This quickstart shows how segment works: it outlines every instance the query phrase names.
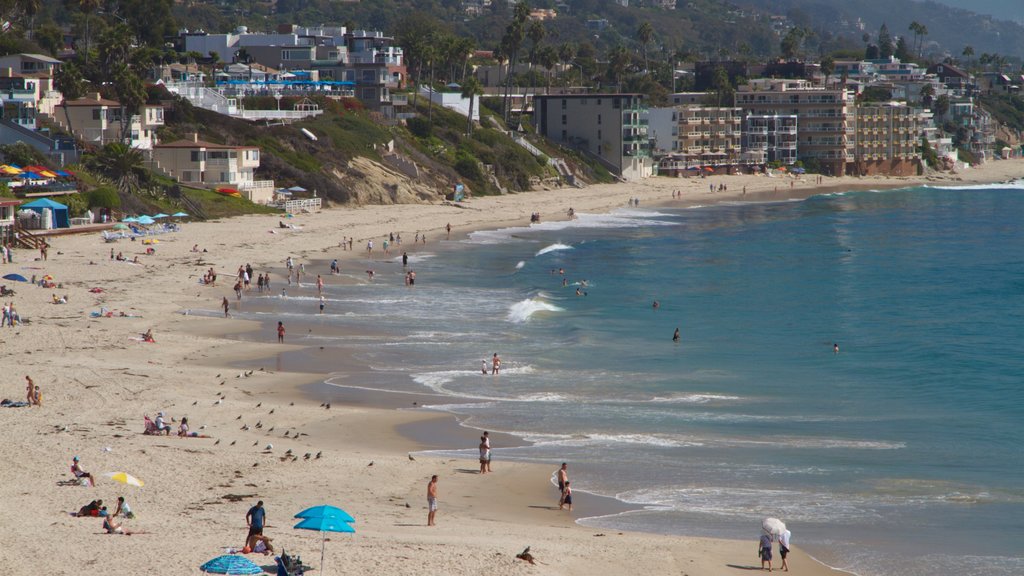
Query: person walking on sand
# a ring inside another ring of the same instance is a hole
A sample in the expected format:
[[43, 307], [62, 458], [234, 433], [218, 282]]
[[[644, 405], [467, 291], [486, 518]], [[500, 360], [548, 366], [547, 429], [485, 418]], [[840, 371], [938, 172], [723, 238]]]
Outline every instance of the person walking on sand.
[[254, 506], [250, 508], [246, 515], [246, 521], [249, 528], [245, 541], [248, 542], [254, 535], [258, 535], [262, 536], [265, 525], [266, 515], [262, 499]]
[[487, 473], [487, 461], [489, 457], [489, 450], [487, 447], [487, 443], [483, 435], [480, 438], [480, 443], [478, 447], [479, 451], [479, 458], [480, 468], [479, 472], [481, 475]]
[[222, 307], [224, 311], [224, 315], [225, 319], [230, 317], [229, 310], [230, 304], [228, 298], [225, 296], [222, 301]]
[[786, 528], [779, 536], [779, 554], [782, 561], [781, 570], [788, 571], [787, 557], [790, 550], [790, 545], [791, 531]]
[[770, 573], [772, 569], [772, 538], [770, 534], [764, 533], [760, 537], [758, 548], [758, 555], [761, 560], [761, 569], [764, 570], [767, 563], [767, 569]]
[[320, 295], [319, 306], [319, 314], [323, 314], [326, 302], [324, 297]]
[[492, 472], [491, 467], [492, 454], [489, 433], [488, 431], [484, 431], [482, 438], [483, 442], [486, 449], [486, 470], [488, 473]]
[[323, 292], [324, 282], [321, 276], [318, 273], [317, 278], [317, 284], [318, 294], [322, 295]]
[[571, 514], [573, 505], [572, 496], [572, 491], [570, 485], [571, 483], [567, 480], [564, 484], [562, 492], [562, 496], [559, 507], [559, 510], [563, 510], [565, 506], [568, 506], [568, 510]]
[[567, 463], [563, 462], [560, 469], [557, 472], [556, 479], [557, 477], [558, 489], [560, 494], [559, 503], [560, 507], [562, 506], [565, 487], [569, 480], [568, 478]]
[[29, 377], [31, 376], [25, 375], [27, 395], [26, 400], [30, 405], [34, 403], [34, 394], [35, 386], [33, 380]]
[[450, 223], [449, 222], [446, 226], [447, 235], [447, 239], [451, 240], [450, 239], [450, 237], [452, 228]]
[[427, 487], [428, 519], [428, 526], [435, 526], [435, 516], [437, 509], [437, 505], [438, 491], [437, 487], [438, 477], [437, 475], [433, 475]]
[[277, 339], [278, 343], [284, 343], [285, 329], [283, 322], [279, 321], [277, 327]]

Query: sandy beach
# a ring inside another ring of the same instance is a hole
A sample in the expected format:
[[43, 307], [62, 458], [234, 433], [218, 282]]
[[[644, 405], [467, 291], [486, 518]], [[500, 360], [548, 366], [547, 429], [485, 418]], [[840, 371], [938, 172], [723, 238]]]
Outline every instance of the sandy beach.
[[[202, 563], [244, 543], [247, 511], [258, 499], [266, 502], [268, 534], [277, 549], [299, 554], [320, 573], [385, 574], [741, 574], [758, 568], [755, 525], [747, 542], [600, 531], [575, 524], [577, 518], [616, 511], [614, 502], [587, 505], [587, 495], [579, 493], [574, 513], [558, 511], [552, 464], [496, 463], [493, 475], [478, 476], [476, 461], [408, 456], [464, 437], [461, 448], [474, 447], [479, 432], [456, 426], [448, 415], [362, 403], [324, 407], [302, 387], [323, 380], [324, 374], [296, 370], [288, 356], [301, 348], [287, 335], [281, 345], [272, 331], [257, 323], [216, 317], [222, 297], [235, 301], [232, 287], [238, 267], [250, 262], [257, 271], [270, 271], [275, 288], [283, 286], [285, 258], [307, 264], [307, 282], [337, 281], [309, 263], [337, 258], [346, 272], [363, 271], [366, 241], [380, 242], [389, 232], [401, 233], [411, 254], [446, 238], [449, 223], [454, 239], [474, 230], [526, 224], [534, 211], [544, 219], [565, 219], [568, 210], [603, 213], [638, 198], [641, 208], [653, 205], [698, 206], [730, 201], [783, 201], [833, 191], [1000, 182], [1024, 177], [1024, 161], [1008, 159], [957, 174], [915, 178], [841, 178], [738, 176], [684, 179], [655, 178], [638, 184], [605, 185], [472, 199], [459, 206], [449, 204], [340, 207], [285, 219], [274, 215], [185, 224], [180, 232], [160, 236], [155, 255], [146, 255], [142, 242], [105, 243], [98, 234], [54, 237], [46, 262], [35, 251], [14, 250], [14, 260], [0, 269], [32, 278], [51, 274], [60, 287], [51, 289], [3, 280], [18, 293], [7, 299], [29, 323], [0, 329], [0, 337], [10, 369], [0, 381], [0, 397], [24, 401], [26, 374], [42, 389], [42, 407], [0, 409], [0, 535], [10, 551], [4, 574], [150, 573], [197, 574]], [[295, 512], [319, 504], [336, 504], [357, 518], [355, 534], [330, 534], [324, 566], [320, 566], [320, 533], [293, 529]], [[104, 535], [99, 518], [76, 518], [68, 514], [98, 498], [112, 510], [123, 495], [137, 516], [126, 524], [133, 536]], [[203, 438], [142, 435], [144, 414], [154, 417], [163, 410], [175, 432], [183, 415]], [[436, 527], [426, 527], [426, 486], [431, 474], [439, 475], [440, 505]], [[791, 572], [808, 575], [838, 573], [806, 557], [797, 546], [790, 558]], [[65, 485], [75, 455], [96, 478], [96, 487]], [[143, 488], [119, 485], [102, 474], [124, 470], [146, 481]], [[250, 559], [274, 574], [274, 556], [249, 555]], [[532, 566], [514, 557], [528, 545], [538, 563]], [[219, 272], [216, 287], [198, 281], [210, 267]], [[138, 260], [138, 264], [110, 259], [111, 249]], [[354, 238], [352, 252], [339, 248], [342, 238]], [[152, 328], [156, 343], [144, 343], [140, 335]], [[426, 235], [426, 245], [411, 245], [415, 233]], [[113, 317], [89, 317], [103, 306]], [[67, 304], [52, 304], [52, 295], [67, 296]]]

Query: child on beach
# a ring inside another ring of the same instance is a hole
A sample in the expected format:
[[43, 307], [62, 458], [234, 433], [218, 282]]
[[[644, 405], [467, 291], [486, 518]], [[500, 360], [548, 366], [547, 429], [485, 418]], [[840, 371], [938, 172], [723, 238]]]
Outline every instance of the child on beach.
[[568, 511], [572, 513], [572, 491], [570, 486], [571, 482], [567, 481], [564, 483], [564, 487], [562, 491], [562, 498], [559, 506], [559, 510], [563, 510], [565, 506], [568, 506]]

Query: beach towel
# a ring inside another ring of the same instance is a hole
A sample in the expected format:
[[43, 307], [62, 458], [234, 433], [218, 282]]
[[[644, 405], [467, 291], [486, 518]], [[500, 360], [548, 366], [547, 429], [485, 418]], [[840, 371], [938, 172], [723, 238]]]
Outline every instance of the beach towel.
[[3, 399], [0, 403], [0, 407], [10, 408], [25, 407], [31, 406], [28, 402], [24, 401], [12, 401], [8, 399]]

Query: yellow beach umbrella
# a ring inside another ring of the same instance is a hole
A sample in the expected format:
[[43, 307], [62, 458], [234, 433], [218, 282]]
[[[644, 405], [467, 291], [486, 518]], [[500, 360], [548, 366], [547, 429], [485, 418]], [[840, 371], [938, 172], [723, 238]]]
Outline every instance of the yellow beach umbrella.
[[8, 165], [0, 166], [0, 171], [1, 171], [7, 174], [14, 175], [20, 174], [23, 171]]
[[144, 486], [144, 482], [141, 480], [125, 472], [109, 472], [104, 475], [115, 481], [127, 485], [140, 487]]

